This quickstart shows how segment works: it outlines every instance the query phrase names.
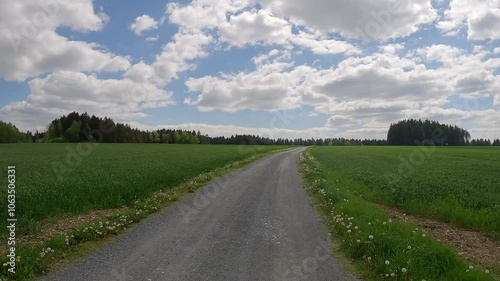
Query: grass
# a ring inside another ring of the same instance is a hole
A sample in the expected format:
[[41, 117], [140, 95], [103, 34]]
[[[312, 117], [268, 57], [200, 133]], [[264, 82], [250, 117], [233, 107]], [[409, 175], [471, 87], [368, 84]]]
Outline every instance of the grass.
[[[1, 178], [7, 179], [6, 172], [7, 166], [16, 165], [16, 190], [17, 200], [16, 213], [19, 224], [18, 235], [36, 233], [41, 221], [68, 215], [84, 214], [93, 210], [116, 208], [133, 204], [136, 200], [146, 198], [156, 191], [170, 189], [202, 173], [209, 172], [235, 161], [240, 161], [255, 155], [283, 148], [279, 146], [261, 147], [220, 146], [216, 145], [158, 145], [136, 144], [106, 144], [90, 145], [91, 149], [89, 153], [85, 152], [77, 158], [78, 144], [13, 144], [15, 145], [0, 145], [0, 164]], [[0, 211], [0, 220], [5, 222], [7, 218], [6, 208]], [[3, 187], [0, 191], [0, 200], [5, 201], [7, 189]], [[0, 238], [4, 239], [8, 230], [3, 226], [0, 230]], [[53, 172], [55, 162], [63, 164], [55, 167], [60, 173]], [[67, 152], [72, 150], [75, 154]]]
[[355, 194], [362, 196], [368, 200], [398, 208], [413, 214], [421, 215], [444, 222], [450, 222], [471, 229], [479, 230], [500, 242], [500, 185], [498, 181], [500, 162], [500, 149], [496, 148], [446, 147], [428, 148], [406, 147], [314, 147], [310, 152], [318, 161], [324, 165], [326, 171], [334, 171], [360, 184], [350, 190]]
[[[177, 201], [187, 194], [193, 192], [197, 189], [206, 185], [209, 181], [240, 168], [253, 161], [270, 153], [288, 148], [286, 147], [259, 147], [257, 153], [253, 147], [238, 148], [230, 146], [213, 147], [203, 146], [204, 153], [199, 153], [193, 161], [202, 160], [200, 155], [206, 156], [226, 148], [226, 153], [233, 153], [237, 151], [243, 155], [242, 160], [236, 161], [231, 161], [219, 167], [212, 167], [209, 171], [190, 178], [177, 186], [168, 188], [163, 191], [156, 191], [145, 197], [131, 202], [127, 208], [122, 208], [105, 217], [100, 217], [71, 229], [63, 235], [55, 235], [43, 243], [35, 244], [22, 244], [17, 247], [16, 252], [18, 258], [15, 275], [7, 272], [8, 266], [4, 266], [7, 259], [4, 254], [0, 258], [0, 262], [4, 265], [0, 271], [0, 280], [24, 280], [34, 278], [51, 270], [59, 264], [68, 262], [91, 251], [104, 243], [114, 236], [121, 233], [135, 223], [140, 221], [149, 215]], [[173, 146], [169, 149], [178, 149], [184, 151], [199, 148], [191, 146]], [[160, 151], [170, 151], [165, 148], [157, 146], [151, 146]], [[143, 145], [143, 149], [152, 149], [147, 147]]]
[[[359, 271], [364, 280], [446, 280], [481, 281], [496, 280], [494, 276], [484, 269], [478, 269], [464, 262], [454, 249], [433, 239], [415, 225], [410, 223], [391, 221], [387, 214], [378, 206], [369, 202], [358, 192], [366, 188], [365, 183], [353, 179], [351, 175], [344, 172], [350, 168], [355, 170], [360, 168], [353, 162], [344, 163], [345, 168], [341, 168], [331, 163], [341, 160], [334, 159], [338, 152], [350, 151], [356, 155], [356, 150], [352, 148], [327, 148], [315, 147], [302, 154], [300, 164], [306, 189], [313, 199], [313, 203], [318, 209], [329, 229], [330, 233], [339, 244], [341, 249]], [[384, 154], [381, 148], [374, 148], [375, 159], [365, 159], [374, 162], [378, 154], [382, 158]], [[365, 148], [357, 148], [361, 151], [366, 152]], [[345, 154], [342, 159], [350, 158]], [[359, 164], [363, 166], [368, 164]]]

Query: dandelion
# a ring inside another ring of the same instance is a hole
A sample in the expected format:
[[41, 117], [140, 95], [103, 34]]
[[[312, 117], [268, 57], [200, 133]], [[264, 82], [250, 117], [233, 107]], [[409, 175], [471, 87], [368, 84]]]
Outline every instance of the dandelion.
[[386, 265], [389, 265], [390, 263], [387, 259], [385, 262]]
[[3, 263], [3, 267], [6, 267], [8, 264], [7, 263]]
[[383, 225], [386, 225], [386, 222], [383, 222]]
[[355, 242], [359, 243], [362, 241], [358, 240]]
[[422, 234], [422, 237], [425, 238], [426, 236], [426, 234]]
[[369, 235], [368, 239], [369, 238], [370, 239], [374, 239], [373, 235]]
[[469, 269], [472, 270], [473, 268], [472, 264], [471, 266], [470, 264]]
[[366, 258], [369, 260], [367, 261], [371, 261], [372, 258], [370, 257]]
[[485, 273], [488, 274], [490, 273], [489, 270], [485, 270]]
[[402, 271], [404, 273], [408, 272], [407, 271], [407, 269], [406, 268], [402, 268], [401, 272]]
[[408, 246], [407, 249], [410, 250], [413, 248], [410, 246]]
[[392, 274], [389, 276], [394, 277], [396, 276], [395, 273], [390, 273]]
[[349, 233], [351, 233], [351, 230], [346, 231]]

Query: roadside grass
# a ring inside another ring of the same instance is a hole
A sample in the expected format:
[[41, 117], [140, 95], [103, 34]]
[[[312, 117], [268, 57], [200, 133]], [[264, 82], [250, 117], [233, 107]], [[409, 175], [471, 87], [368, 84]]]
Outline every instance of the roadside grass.
[[353, 261], [355, 267], [364, 280], [449, 280], [480, 281], [498, 280], [485, 268], [480, 269], [463, 261], [453, 248], [435, 240], [412, 223], [393, 222], [386, 213], [379, 207], [358, 196], [353, 191], [364, 183], [354, 181], [337, 170], [327, 169], [326, 165], [319, 161], [307, 150], [301, 154], [300, 167], [306, 189], [310, 195], [313, 203], [323, 218], [334, 240], [338, 243], [341, 250], [347, 257]]
[[272, 149], [267, 149], [246, 157], [242, 160], [230, 162], [223, 166], [198, 175], [174, 187], [169, 188], [164, 191], [157, 191], [148, 197], [136, 200], [127, 206], [117, 210], [110, 215], [96, 218], [90, 222], [79, 225], [71, 229], [64, 235], [56, 235], [41, 243], [27, 243], [16, 246], [16, 274], [6, 271], [9, 267], [7, 253], [4, 248], [0, 260], [1, 267], [0, 274], [0, 281], [21, 280], [27, 280], [45, 274], [62, 263], [66, 263], [86, 254], [118, 234], [122, 233], [138, 222], [181, 199], [185, 196], [194, 192], [216, 178], [236, 170], [269, 154], [291, 149], [289, 147], [276, 147]]
[[351, 188], [352, 192], [368, 200], [403, 210], [409, 213], [423, 216], [444, 222], [449, 222], [469, 229], [478, 230], [500, 242], [500, 184], [498, 180], [500, 163], [500, 149], [493, 147], [479, 148], [473, 147], [390, 147], [313, 147], [310, 153], [330, 171], [336, 171], [356, 182], [363, 183]]

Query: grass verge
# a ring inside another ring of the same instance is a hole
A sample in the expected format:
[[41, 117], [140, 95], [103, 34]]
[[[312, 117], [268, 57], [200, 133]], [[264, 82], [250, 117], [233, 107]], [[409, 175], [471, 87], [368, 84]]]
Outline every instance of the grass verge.
[[352, 260], [355, 267], [364, 280], [449, 280], [480, 281], [498, 280], [485, 268], [478, 268], [463, 261], [453, 248], [435, 240], [412, 223], [392, 221], [386, 212], [379, 207], [351, 193], [350, 188], [359, 183], [338, 172], [330, 170], [325, 171], [323, 166], [306, 150], [301, 154], [300, 167], [306, 189], [312, 198], [313, 203], [323, 218], [333, 238], [338, 242], [343, 253]]
[[16, 246], [16, 266], [14, 275], [8, 271], [9, 265], [8, 252], [3, 252], [0, 261], [2, 268], [0, 272], [0, 281], [21, 280], [27, 280], [45, 274], [59, 265], [73, 260], [90, 252], [113, 237], [123, 232], [129, 227], [179, 200], [187, 194], [191, 193], [204, 186], [212, 180], [223, 175], [234, 171], [269, 154], [285, 151], [292, 148], [286, 148], [262, 153], [240, 161], [233, 162], [221, 168], [217, 168], [209, 172], [204, 173], [173, 188], [156, 192], [153, 196], [136, 201], [130, 206], [121, 208], [106, 216], [95, 218], [91, 221], [73, 228], [63, 235], [56, 235], [43, 242], [34, 244], [28, 243]]

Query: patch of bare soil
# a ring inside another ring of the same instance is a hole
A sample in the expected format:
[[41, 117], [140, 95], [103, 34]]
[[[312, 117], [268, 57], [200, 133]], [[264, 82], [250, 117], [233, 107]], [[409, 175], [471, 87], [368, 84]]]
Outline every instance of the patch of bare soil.
[[449, 223], [440, 222], [425, 218], [406, 214], [400, 210], [393, 208], [384, 207], [393, 220], [406, 221], [410, 221], [418, 225], [427, 232], [440, 241], [447, 243], [455, 247], [460, 255], [470, 262], [477, 263], [489, 268], [496, 268], [500, 267], [500, 243], [499, 243], [479, 232], [465, 229]]
[[85, 214], [75, 216], [71, 216], [60, 218], [56, 220], [49, 220], [42, 222], [39, 230], [36, 234], [23, 236], [17, 238], [18, 242], [22, 244], [29, 244], [34, 245], [42, 243], [57, 235], [62, 235], [67, 233], [71, 230], [83, 224], [89, 223], [100, 219], [104, 219], [108, 216], [111, 215], [119, 210], [124, 210], [125, 208], [120, 209], [98, 210]]

